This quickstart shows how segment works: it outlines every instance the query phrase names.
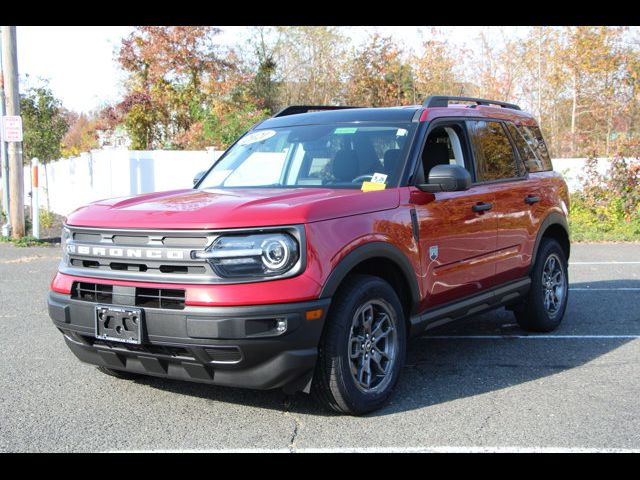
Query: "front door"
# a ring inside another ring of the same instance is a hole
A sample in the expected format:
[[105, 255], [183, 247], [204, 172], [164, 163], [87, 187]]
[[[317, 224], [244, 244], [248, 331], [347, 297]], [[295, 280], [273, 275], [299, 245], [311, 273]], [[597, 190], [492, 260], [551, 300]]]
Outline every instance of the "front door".
[[[431, 308], [460, 298], [478, 293], [492, 286], [495, 269], [495, 262], [492, 257], [497, 241], [497, 220], [493, 207], [495, 196], [490, 186], [475, 184], [468, 191], [435, 193], [435, 201], [414, 205], [419, 226], [420, 249], [422, 257], [423, 287], [427, 295], [419, 309]], [[465, 123], [448, 121], [432, 124], [422, 154], [422, 171], [417, 176], [427, 179], [430, 169], [435, 165], [447, 163], [461, 165], [473, 173], [473, 163], [470, 158], [471, 150]], [[417, 193], [417, 188], [409, 187]]]

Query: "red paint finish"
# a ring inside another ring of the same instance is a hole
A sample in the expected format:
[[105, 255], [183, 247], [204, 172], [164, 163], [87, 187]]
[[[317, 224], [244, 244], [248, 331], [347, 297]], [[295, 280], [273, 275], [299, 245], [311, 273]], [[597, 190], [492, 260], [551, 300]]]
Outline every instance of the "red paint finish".
[[68, 225], [113, 228], [192, 229], [215, 229], [253, 227], [307, 223], [340, 217], [358, 215], [398, 207], [398, 189], [391, 189], [364, 194], [357, 189], [297, 188], [239, 188], [227, 189], [196, 190], [191, 189], [139, 195], [131, 197], [99, 201], [76, 210], [67, 219]]
[[[568, 212], [568, 193], [565, 183], [560, 174], [553, 172], [532, 173], [525, 179], [496, 185], [495, 189], [498, 200], [494, 206], [498, 217], [498, 240], [497, 247], [501, 254], [496, 264], [496, 281], [502, 283], [522, 277], [528, 273], [533, 256], [536, 238], [542, 223], [549, 214], [556, 212], [563, 216], [567, 215], [561, 207], [564, 202]], [[528, 195], [540, 197], [540, 202], [528, 204], [524, 201]]]
[[[423, 289], [426, 293], [420, 306], [423, 309], [451, 301], [460, 296], [469, 295], [492, 286], [495, 273], [495, 262], [490, 255], [496, 250], [497, 232], [497, 217], [492, 210], [485, 212], [473, 212], [472, 207], [478, 203], [495, 202], [495, 195], [489, 186], [473, 186], [470, 190], [459, 192], [449, 192], [435, 193], [433, 201], [422, 205], [415, 205], [420, 229], [420, 246], [423, 277]], [[430, 248], [437, 248], [437, 256], [432, 260]]]
[[237, 306], [285, 303], [317, 299], [322, 287], [306, 274], [287, 279], [253, 283], [218, 285], [203, 285], [139, 282], [72, 276], [57, 272], [51, 284], [51, 290], [64, 294], [70, 294], [73, 281], [82, 281], [102, 284], [151, 288], [172, 288], [185, 290], [185, 304], [192, 306]]

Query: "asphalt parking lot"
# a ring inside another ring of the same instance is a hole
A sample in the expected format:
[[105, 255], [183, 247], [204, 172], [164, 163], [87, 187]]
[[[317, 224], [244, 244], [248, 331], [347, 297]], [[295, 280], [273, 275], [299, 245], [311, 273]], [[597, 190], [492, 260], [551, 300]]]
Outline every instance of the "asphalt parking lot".
[[289, 397], [277, 391], [263, 392], [225, 388], [150, 378], [130, 382], [109, 377], [76, 360], [48, 317], [45, 302], [48, 284], [57, 267], [59, 250], [53, 247], [19, 248], [0, 243], [0, 343], [4, 353], [0, 366], [0, 451], [246, 450], [293, 451], [504, 451], [588, 451], [640, 449], [640, 244], [574, 244], [570, 266], [570, 298], [563, 325], [553, 334], [530, 335], [518, 328], [512, 315], [503, 309], [444, 326], [410, 342], [407, 363], [392, 402], [384, 409], [363, 417], [346, 417], [322, 410], [304, 393]]

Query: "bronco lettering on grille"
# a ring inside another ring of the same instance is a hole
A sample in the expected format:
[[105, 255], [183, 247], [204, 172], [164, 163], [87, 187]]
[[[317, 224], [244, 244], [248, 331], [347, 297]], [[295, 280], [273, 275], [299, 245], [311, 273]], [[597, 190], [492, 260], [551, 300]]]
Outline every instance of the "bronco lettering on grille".
[[67, 244], [67, 253], [77, 255], [106, 257], [129, 258], [163, 259], [178, 260], [183, 260], [189, 258], [185, 250], [171, 249], [132, 248], [120, 247], [111, 247], [93, 246], [73, 244]]

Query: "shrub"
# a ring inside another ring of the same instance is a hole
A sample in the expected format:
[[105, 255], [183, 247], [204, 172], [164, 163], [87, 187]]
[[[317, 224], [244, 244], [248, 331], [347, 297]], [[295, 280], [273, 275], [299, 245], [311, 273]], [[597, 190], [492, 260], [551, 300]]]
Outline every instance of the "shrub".
[[52, 227], [55, 220], [55, 214], [52, 212], [42, 208], [39, 212], [40, 227], [44, 229], [48, 229]]
[[587, 162], [584, 175], [581, 177], [583, 184], [582, 190], [574, 193], [571, 199], [570, 221], [573, 239], [578, 241], [585, 240], [617, 240], [621, 241], [640, 240], [640, 162], [636, 161], [628, 161], [618, 156], [612, 159], [608, 172], [605, 176], [599, 174], [596, 169], [596, 159], [590, 158]]

